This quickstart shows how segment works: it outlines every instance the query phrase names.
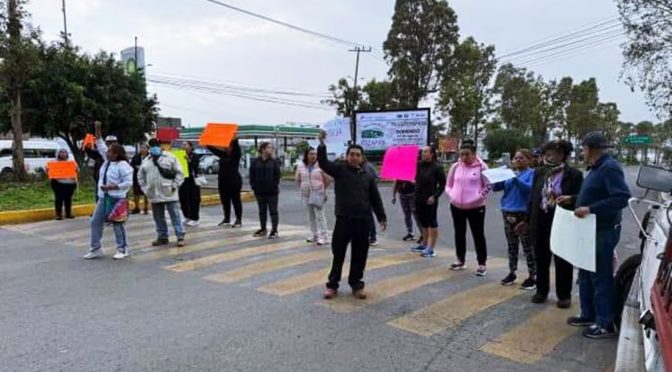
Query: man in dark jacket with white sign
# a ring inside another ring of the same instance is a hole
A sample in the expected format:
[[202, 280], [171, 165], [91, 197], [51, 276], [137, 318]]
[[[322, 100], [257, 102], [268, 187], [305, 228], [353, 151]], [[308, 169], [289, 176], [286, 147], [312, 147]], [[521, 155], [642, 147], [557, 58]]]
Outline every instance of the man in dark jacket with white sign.
[[353, 291], [353, 296], [358, 299], [365, 299], [364, 284], [362, 280], [369, 249], [369, 229], [372, 209], [378, 220], [383, 232], [386, 228], [386, 217], [381, 196], [374, 177], [363, 168], [363, 148], [358, 145], [350, 145], [347, 151], [345, 163], [334, 163], [328, 160], [326, 147], [324, 141], [326, 135], [323, 131], [320, 136], [321, 144], [318, 148], [317, 153], [318, 162], [321, 169], [335, 180], [335, 206], [336, 222], [332, 239], [332, 249], [333, 257], [332, 266], [324, 294], [324, 299], [333, 299], [337, 294], [343, 265], [348, 244], [351, 243], [351, 264], [348, 282]]

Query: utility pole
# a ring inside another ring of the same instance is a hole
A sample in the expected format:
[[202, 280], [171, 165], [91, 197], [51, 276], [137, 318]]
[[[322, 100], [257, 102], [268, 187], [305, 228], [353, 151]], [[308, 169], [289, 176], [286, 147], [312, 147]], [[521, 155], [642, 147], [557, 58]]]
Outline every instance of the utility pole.
[[[359, 96], [357, 90], [358, 77], [358, 73], [360, 57], [360, 53], [364, 52], [368, 53], [372, 51], [371, 47], [366, 48], [358, 46], [353, 49], [350, 49], [349, 52], [356, 52], [356, 62], [354, 79], [354, 83], [353, 87], [354, 95], [352, 110], [353, 110], [352, 114], [351, 123], [351, 138], [355, 140], [355, 110], [357, 106]], [[347, 96], [346, 101], [347, 103]]]
[[134, 56], [135, 72], [138, 72], [138, 38], [139, 37], [135, 36], [134, 47]]
[[66, 5], [66, 0], [62, 0], [62, 11], [63, 15], [64, 31], [64, 38], [66, 49], [69, 45], [69, 39], [67, 27]]

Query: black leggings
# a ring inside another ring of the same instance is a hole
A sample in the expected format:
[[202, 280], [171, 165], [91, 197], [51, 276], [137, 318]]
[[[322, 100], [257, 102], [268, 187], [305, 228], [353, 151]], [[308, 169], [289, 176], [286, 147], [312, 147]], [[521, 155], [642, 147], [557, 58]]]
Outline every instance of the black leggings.
[[199, 220], [200, 205], [201, 199], [201, 192], [200, 187], [195, 184], [193, 177], [187, 177], [179, 189], [178, 194], [183, 215], [187, 219], [195, 221]]
[[219, 189], [220, 200], [222, 204], [224, 215], [225, 221], [230, 221], [231, 215], [231, 206], [233, 205], [235, 216], [235, 222], [242, 222], [242, 212], [241, 189], [235, 190], [226, 189], [221, 187]]
[[477, 255], [477, 260], [479, 265], [486, 265], [487, 257], [487, 247], [484, 232], [484, 225], [486, 208], [484, 206], [472, 209], [460, 209], [451, 204], [451, 211], [454, 225], [456, 252], [458, 261], [464, 263], [466, 256], [466, 235], [467, 223], [469, 224], [474, 242]]
[[66, 217], [72, 216], [72, 197], [76, 189], [76, 184], [63, 183], [56, 180], [51, 180], [51, 187], [54, 192], [55, 200], [54, 204], [56, 216], [63, 217], [62, 210], [65, 205], [65, 213]]

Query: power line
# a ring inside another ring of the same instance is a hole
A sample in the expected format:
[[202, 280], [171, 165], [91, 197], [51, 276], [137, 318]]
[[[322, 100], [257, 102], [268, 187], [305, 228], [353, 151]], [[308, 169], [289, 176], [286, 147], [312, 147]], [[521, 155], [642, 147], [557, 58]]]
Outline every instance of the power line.
[[625, 33], [621, 31], [610, 32], [592, 36], [547, 48], [536, 52], [515, 58], [511, 60], [517, 63], [522, 60], [526, 60], [531, 58], [535, 58], [544, 56], [560, 54], [578, 47], [585, 45], [589, 45], [595, 42], [599, 42], [608, 39], [623, 37]]
[[575, 48], [558, 53], [538, 58], [535, 58], [525, 61], [517, 63], [529, 67], [539, 65], [547, 62], [567, 59], [568, 58], [583, 54], [590, 50], [595, 50], [595, 48], [602, 49], [605, 47], [615, 45], [614, 42], [619, 40], [621, 35], [617, 35], [616, 37], [607, 38], [601, 41], [586, 45], [579, 46]]

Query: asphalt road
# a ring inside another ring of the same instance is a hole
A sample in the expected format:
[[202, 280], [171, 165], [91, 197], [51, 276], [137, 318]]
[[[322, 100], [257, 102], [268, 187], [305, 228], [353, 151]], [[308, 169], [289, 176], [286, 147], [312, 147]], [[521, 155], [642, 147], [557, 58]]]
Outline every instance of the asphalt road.
[[[320, 296], [330, 253], [327, 247], [308, 246], [300, 240], [306, 236], [306, 217], [293, 184], [283, 184], [281, 202], [281, 240], [272, 242], [250, 238], [256, 223], [256, 204], [245, 204], [245, 231], [216, 228], [222, 212], [217, 206], [203, 209], [201, 227], [189, 229], [186, 248], [152, 248], [153, 228], [150, 216], [134, 216], [128, 225], [133, 256], [124, 262], [113, 261], [110, 256], [94, 261], [82, 261], [88, 240], [87, 220], [54, 221], [0, 228], [0, 371], [441, 371], [603, 371], [614, 364], [616, 340], [591, 341], [582, 338], [577, 330], [564, 325], [564, 319], [578, 311], [575, 303], [573, 310], [558, 310], [552, 301], [543, 306], [529, 303], [530, 293], [497, 284], [506, 273], [506, 249], [497, 195], [490, 197], [487, 207], [486, 230], [490, 260], [488, 278], [475, 278], [473, 249], [469, 240], [469, 271], [454, 273], [446, 269], [454, 257], [452, 227], [446, 200], [442, 198], [439, 210], [441, 229], [436, 259], [421, 259], [407, 252], [409, 246], [399, 241], [404, 232], [401, 208], [390, 204], [390, 187], [382, 186], [391, 228], [380, 236], [381, 245], [371, 251], [366, 281], [370, 299], [358, 302], [350, 298], [345, 285], [338, 301], [326, 302]], [[637, 230], [627, 212], [619, 251], [622, 258], [637, 250]], [[327, 207], [329, 226], [333, 226], [333, 197]], [[106, 231], [107, 250], [113, 249], [110, 231]], [[627, 169], [632, 184], [636, 170]], [[522, 258], [519, 266], [524, 277], [525, 265]]]

